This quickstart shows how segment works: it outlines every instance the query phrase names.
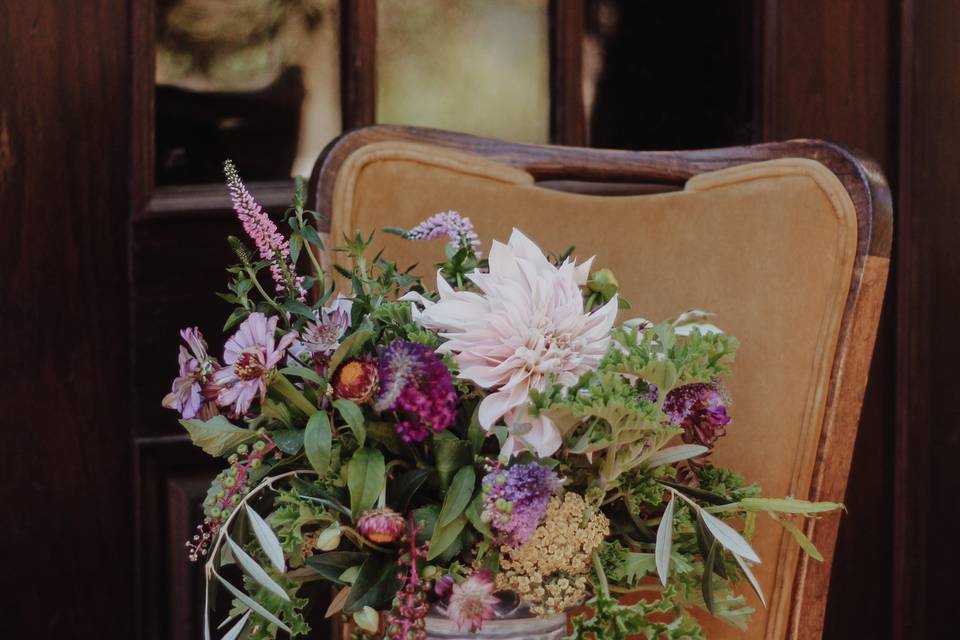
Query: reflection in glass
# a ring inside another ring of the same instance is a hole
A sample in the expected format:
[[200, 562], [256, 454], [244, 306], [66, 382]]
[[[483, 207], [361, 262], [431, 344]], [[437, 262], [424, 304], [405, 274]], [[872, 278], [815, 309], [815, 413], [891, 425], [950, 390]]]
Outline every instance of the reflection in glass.
[[321, 148], [341, 130], [339, 65], [338, 0], [157, 0], [156, 117], [156, 168], [158, 184], [174, 184], [220, 182], [222, 159], [232, 157], [248, 181], [286, 178], [298, 174], [308, 174]]
[[756, 2], [733, 0], [706, 3], [699, 0], [675, 0], [671, 2], [639, 2], [635, 0], [587, 0], [583, 57], [583, 85], [590, 146], [632, 149], [669, 149], [710, 147], [751, 143], [757, 138], [755, 73], [757, 50], [755, 34]]
[[549, 133], [549, 54], [547, 0], [378, 0], [377, 71], [377, 122], [429, 126], [524, 142], [547, 142]]

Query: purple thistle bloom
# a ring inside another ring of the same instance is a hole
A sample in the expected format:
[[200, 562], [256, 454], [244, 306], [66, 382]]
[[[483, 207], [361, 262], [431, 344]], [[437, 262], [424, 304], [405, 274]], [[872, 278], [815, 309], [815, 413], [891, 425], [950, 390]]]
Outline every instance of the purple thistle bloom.
[[503, 470], [499, 465], [485, 475], [482, 481], [484, 497], [482, 517], [499, 535], [503, 543], [513, 546], [520, 546], [526, 542], [536, 529], [545, 513], [549, 499], [556, 494], [560, 486], [560, 481], [554, 472], [548, 467], [535, 463], [516, 465]]
[[402, 418], [396, 425], [397, 432], [405, 442], [422, 442], [430, 433], [444, 431], [454, 422], [457, 398], [450, 372], [439, 357], [429, 347], [413, 342], [398, 340], [390, 344], [379, 357], [378, 363], [380, 388], [374, 407], [377, 411], [398, 411]]
[[405, 238], [417, 240], [426, 240], [446, 237], [450, 239], [449, 245], [454, 249], [465, 248], [470, 248], [477, 257], [481, 255], [479, 251], [480, 242], [469, 217], [462, 217], [457, 211], [448, 211], [435, 214], [404, 234]]
[[696, 444], [712, 447], [718, 438], [726, 435], [726, 427], [732, 419], [726, 413], [727, 401], [721, 387], [713, 383], [692, 383], [675, 388], [668, 393], [664, 401], [663, 409], [672, 423], [683, 428], [682, 440], [688, 444]]

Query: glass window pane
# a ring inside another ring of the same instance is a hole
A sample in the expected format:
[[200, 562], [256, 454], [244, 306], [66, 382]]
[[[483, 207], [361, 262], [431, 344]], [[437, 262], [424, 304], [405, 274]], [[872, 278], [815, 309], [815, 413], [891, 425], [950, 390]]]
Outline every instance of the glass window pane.
[[587, 0], [583, 66], [584, 100], [591, 146], [633, 149], [672, 149], [712, 147], [753, 143], [758, 133], [755, 108], [756, 84], [755, 2], [680, 0], [672, 2], [639, 2], [635, 0]]
[[339, 0], [157, 0], [156, 117], [156, 168], [158, 184], [221, 182], [221, 162], [228, 157], [234, 160], [246, 180], [282, 179], [297, 174], [308, 174], [324, 144], [341, 132], [339, 57]]
[[523, 142], [547, 142], [549, 134], [549, 50], [547, 0], [378, 0], [377, 77], [377, 121], [383, 123], [429, 126]]

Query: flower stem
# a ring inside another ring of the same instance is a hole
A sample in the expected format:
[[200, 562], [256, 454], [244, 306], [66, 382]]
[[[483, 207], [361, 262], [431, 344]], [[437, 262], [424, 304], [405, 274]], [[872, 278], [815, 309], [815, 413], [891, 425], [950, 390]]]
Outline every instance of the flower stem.
[[271, 384], [281, 395], [309, 417], [318, 411], [317, 407], [312, 404], [283, 374], [275, 373]]
[[597, 551], [594, 551], [591, 555], [593, 566], [598, 578], [599, 585], [602, 593], [605, 597], [610, 597], [610, 591], [608, 582]]

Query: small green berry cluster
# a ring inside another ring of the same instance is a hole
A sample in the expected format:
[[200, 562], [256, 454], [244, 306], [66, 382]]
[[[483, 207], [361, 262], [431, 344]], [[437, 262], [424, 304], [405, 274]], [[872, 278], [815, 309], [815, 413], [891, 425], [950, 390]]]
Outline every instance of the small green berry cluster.
[[261, 468], [270, 458], [279, 459], [283, 456], [271, 438], [261, 428], [258, 439], [250, 445], [242, 444], [227, 459], [229, 466], [218, 474], [214, 479], [203, 503], [204, 521], [198, 528], [198, 532], [186, 544], [190, 560], [195, 562], [207, 553], [209, 545], [220, 528], [228, 519], [251, 488], [251, 476], [254, 471]]

